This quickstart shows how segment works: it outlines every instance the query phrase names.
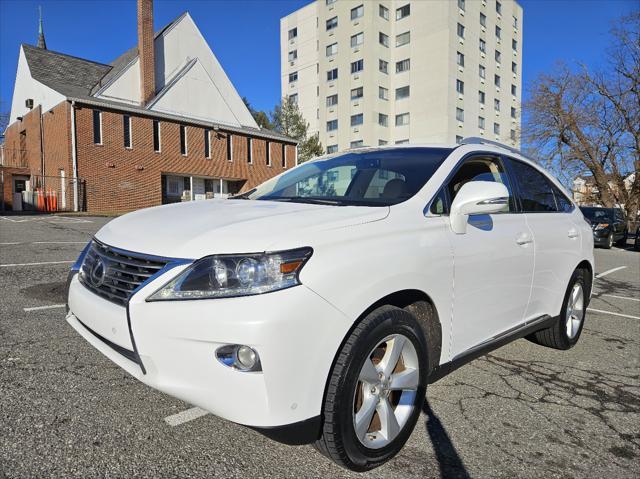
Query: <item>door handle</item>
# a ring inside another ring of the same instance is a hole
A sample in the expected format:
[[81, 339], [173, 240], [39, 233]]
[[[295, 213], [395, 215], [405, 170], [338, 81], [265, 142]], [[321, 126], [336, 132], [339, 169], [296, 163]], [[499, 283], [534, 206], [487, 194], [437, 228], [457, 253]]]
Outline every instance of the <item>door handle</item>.
[[525, 245], [533, 242], [533, 240], [532, 236], [528, 233], [520, 233], [516, 238], [516, 243], [519, 245], [523, 246]]
[[575, 228], [571, 228], [568, 232], [567, 234], [570, 239], [573, 239], [578, 237], [579, 235], [579, 233], [577, 229]]

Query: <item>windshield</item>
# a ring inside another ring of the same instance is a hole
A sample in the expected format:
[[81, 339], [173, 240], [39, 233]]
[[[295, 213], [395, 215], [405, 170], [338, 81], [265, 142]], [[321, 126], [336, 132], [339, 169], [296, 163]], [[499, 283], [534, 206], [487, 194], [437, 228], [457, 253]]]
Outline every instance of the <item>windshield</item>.
[[593, 223], [608, 223], [612, 222], [611, 210], [602, 208], [588, 207], [581, 207], [582, 214]]
[[337, 205], [387, 206], [405, 201], [417, 193], [426, 183], [453, 149], [447, 148], [433, 148], [405, 147], [345, 153], [308, 162], [262, 184], [256, 188], [234, 198], [241, 199], [283, 201]]

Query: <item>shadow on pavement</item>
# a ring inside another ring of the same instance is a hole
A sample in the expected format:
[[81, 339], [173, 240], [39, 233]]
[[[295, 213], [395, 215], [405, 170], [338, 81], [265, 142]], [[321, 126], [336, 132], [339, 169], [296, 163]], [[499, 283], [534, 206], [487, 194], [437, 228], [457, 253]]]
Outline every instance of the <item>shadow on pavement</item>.
[[437, 415], [432, 410], [426, 398], [421, 409], [427, 416], [426, 429], [431, 441], [439, 465], [441, 478], [445, 479], [454, 478], [470, 478], [462, 460], [458, 454], [449, 436]]

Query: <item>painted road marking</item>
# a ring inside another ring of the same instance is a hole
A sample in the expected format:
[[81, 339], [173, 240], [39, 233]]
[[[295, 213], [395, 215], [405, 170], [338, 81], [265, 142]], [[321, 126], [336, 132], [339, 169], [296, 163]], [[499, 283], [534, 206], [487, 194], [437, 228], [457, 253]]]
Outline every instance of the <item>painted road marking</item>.
[[627, 266], [621, 266], [619, 267], [613, 268], [609, 270], [607, 270], [601, 273], [597, 274], [596, 274], [595, 278], [598, 279], [608, 275], [614, 272], [627, 268]]
[[53, 244], [87, 244], [88, 240], [86, 241], [48, 241], [26, 242], [6, 242], [0, 243], [0, 246], [7, 245], [29, 245], [29, 244], [33, 245], [40, 244], [38, 245]]
[[33, 307], [24, 308], [22, 309], [26, 312], [32, 311], [36, 311], [52, 309], [65, 308], [66, 304], [56, 304], [54, 305], [43, 306]]
[[164, 418], [164, 421], [169, 425], [173, 427], [177, 426], [182, 424], [199, 418], [210, 413], [198, 407], [194, 407], [189, 409], [173, 415]]
[[39, 221], [59, 222], [80, 223], [92, 223], [93, 221], [88, 219], [80, 218], [67, 217], [55, 216], [42, 216], [23, 218], [19, 219], [15, 219], [4, 216], [0, 216], [0, 220], [1, 219], [15, 223], [21, 223]]
[[600, 310], [592, 308], [587, 308], [587, 311], [590, 311], [598, 313], [612, 315], [631, 319], [635, 319], [640, 320], [640, 317], [619, 313]]
[[640, 299], [636, 298], [627, 297], [609, 294], [595, 293], [592, 295], [595, 297], [609, 297], [619, 299], [628, 300], [633, 301], [640, 302]]
[[5, 264], [0, 264], [0, 267], [11, 267], [32, 266], [41, 265], [62, 264], [71, 264], [75, 262], [75, 261], [71, 260], [73, 261], [63, 261], [43, 262], [27, 263]]
[[18, 242], [2, 242], [4, 243], [0, 243], [0, 245], [19, 245], [24, 243]]

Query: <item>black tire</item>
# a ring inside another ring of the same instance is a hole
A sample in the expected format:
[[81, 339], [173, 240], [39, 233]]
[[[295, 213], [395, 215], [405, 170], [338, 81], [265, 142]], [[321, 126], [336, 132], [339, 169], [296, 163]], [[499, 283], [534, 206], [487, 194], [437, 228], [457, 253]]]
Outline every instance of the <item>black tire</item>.
[[[399, 452], [409, 438], [419, 416], [426, 392], [428, 364], [428, 348], [422, 329], [412, 314], [393, 306], [383, 306], [373, 311], [358, 323], [343, 344], [338, 354], [328, 380], [323, 406], [323, 424], [321, 438], [314, 444], [317, 450], [342, 467], [360, 472], [372, 469], [381, 465], [389, 460]], [[419, 369], [419, 383], [414, 399], [413, 411], [394, 440], [382, 448], [374, 449], [364, 446], [356, 435], [353, 421], [354, 401], [356, 388], [360, 371], [369, 354], [378, 343], [391, 334], [401, 334], [409, 338], [417, 353]]]
[[624, 235], [614, 244], [619, 247], [626, 247], [627, 243], [628, 233], [625, 231]]
[[[585, 322], [590, 290], [586, 271], [582, 269], [577, 269], [572, 276], [566, 291], [560, 315], [551, 327], [535, 332], [526, 338], [537, 344], [551, 348], [561, 350], [566, 350], [572, 348], [579, 340]], [[566, 328], [566, 314], [570, 295], [576, 282], [582, 286], [584, 297], [584, 304], [583, 319], [576, 334], [572, 339], [568, 336]]]
[[607, 249], [611, 249], [614, 243], [614, 240], [613, 233], [610, 233], [607, 239], [607, 241], [603, 247], [603, 248]]

